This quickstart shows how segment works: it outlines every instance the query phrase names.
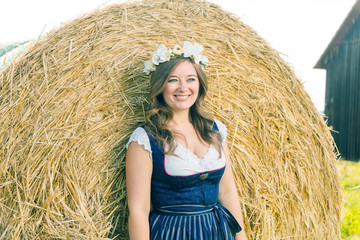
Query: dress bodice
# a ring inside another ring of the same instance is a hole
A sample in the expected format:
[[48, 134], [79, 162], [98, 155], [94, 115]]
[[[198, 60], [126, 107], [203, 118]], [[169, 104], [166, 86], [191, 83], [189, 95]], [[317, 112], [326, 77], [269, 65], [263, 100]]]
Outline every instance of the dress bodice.
[[[160, 207], [169, 205], [186, 204], [191, 204], [208, 205], [216, 203], [218, 200], [219, 183], [225, 169], [225, 157], [223, 153], [220, 155], [218, 150], [211, 144], [208, 153], [201, 160], [184, 147], [177, 143], [175, 151], [173, 155], [164, 155], [163, 147], [159, 146], [155, 139], [146, 133], [145, 129], [141, 127], [134, 131], [128, 142], [135, 141], [144, 146], [146, 150], [150, 151], [153, 164], [153, 168], [151, 184], [151, 202], [154, 207]], [[217, 121], [214, 125], [214, 129], [220, 131], [221, 141], [223, 142], [226, 137], [226, 128], [221, 122]]]

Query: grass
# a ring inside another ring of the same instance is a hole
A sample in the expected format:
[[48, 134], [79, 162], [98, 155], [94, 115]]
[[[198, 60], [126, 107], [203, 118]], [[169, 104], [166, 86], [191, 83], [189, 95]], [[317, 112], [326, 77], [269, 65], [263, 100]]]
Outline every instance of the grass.
[[344, 187], [345, 197], [344, 210], [342, 214], [341, 235], [341, 239], [346, 240], [360, 240], [360, 177], [360, 162], [355, 162], [345, 161], [341, 160], [343, 161], [339, 161], [337, 165], [339, 170], [342, 182], [342, 186]]

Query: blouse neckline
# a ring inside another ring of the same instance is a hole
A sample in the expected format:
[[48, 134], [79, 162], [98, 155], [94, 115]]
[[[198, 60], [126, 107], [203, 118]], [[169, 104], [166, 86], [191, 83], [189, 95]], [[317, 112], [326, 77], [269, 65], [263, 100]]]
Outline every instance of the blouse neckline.
[[206, 159], [206, 158], [209, 153], [212, 146], [212, 144], [210, 144], [206, 152], [202, 158], [201, 158], [191, 151], [181, 144], [175, 139], [173, 140], [176, 142], [177, 146], [181, 148], [185, 154], [189, 154], [199, 160], [203, 160]]

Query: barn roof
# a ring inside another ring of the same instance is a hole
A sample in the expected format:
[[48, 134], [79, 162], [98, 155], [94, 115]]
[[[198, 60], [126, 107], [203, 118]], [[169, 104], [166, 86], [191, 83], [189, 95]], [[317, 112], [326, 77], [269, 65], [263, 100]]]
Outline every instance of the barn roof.
[[4, 68], [15, 58], [19, 56], [23, 53], [26, 48], [34, 41], [22, 41], [24, 42], [19, 42], [6, 45], [2, 46], [0, 46], [0, 73], [3, 68]]
[[340, 43], [343, 37], [343, 36], [348, 30], [355, 22], [356, 17], [358, 17], [360, 13], [360, 0], [357, 0], [347, 16], [327, 47], [314, 67], [315, 68], [321, 69], [325, 69], [328, 61], [328, 58], [329, 54], [336, 45]]

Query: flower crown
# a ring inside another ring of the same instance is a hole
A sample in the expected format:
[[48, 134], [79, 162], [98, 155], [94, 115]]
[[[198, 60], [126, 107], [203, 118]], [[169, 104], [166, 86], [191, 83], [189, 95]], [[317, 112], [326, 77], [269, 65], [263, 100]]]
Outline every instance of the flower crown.
[[156, 51], [151, 54], [151, 59], [145, 62], [145, 67], [143, 71], [144, 73], [149, 74], [156, 70], [156, 66], [160, 64], [168, 61], [172, 58], [181, 56], [186, 57], [192, 57], [192, 58], [196, 64], [200, 64], [203, 68], [207, 65], [208, 61], [207, 57], [200, 53], [204, 50], [203, 46], [195, 42], [193, 46], [189, 41], [185, 41], [182, 47], [176, 44], [173, 48], [167, 49], [162, 43]]

